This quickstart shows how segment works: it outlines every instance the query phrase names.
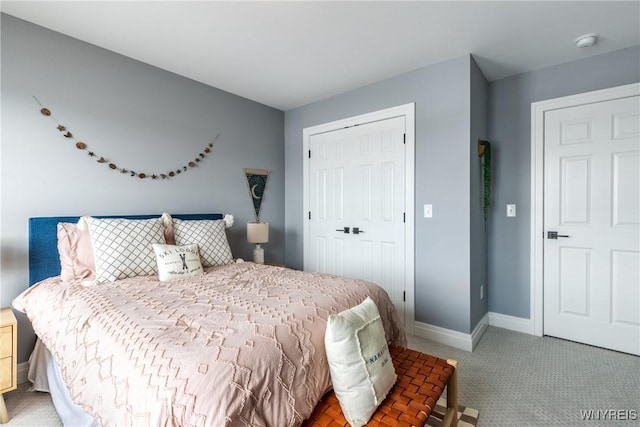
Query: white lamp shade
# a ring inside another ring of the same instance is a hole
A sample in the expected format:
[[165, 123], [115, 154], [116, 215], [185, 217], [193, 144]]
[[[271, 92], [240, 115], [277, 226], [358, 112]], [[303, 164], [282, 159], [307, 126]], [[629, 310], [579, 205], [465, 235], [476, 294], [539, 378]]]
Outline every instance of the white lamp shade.
[[248, 222], [247, 225], [247, 240], [251, 243], [261, 244], [262, 243], [267, 243], [269, 240], [269, 223], [263, 222]]

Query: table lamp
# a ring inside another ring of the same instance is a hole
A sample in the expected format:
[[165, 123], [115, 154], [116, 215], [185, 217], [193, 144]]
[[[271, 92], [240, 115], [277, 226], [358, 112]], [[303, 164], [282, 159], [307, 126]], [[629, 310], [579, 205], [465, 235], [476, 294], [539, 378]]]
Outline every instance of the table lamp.
[[253, 260], [255, 263], [264, 264], [264, 252], [260, 245], [260, 244], [268, 242], [269, 238], [269, 223], [265, 222], [247, 222], [247, 238], [250, 243], [255, 243], [256, 246], [253, 252]]

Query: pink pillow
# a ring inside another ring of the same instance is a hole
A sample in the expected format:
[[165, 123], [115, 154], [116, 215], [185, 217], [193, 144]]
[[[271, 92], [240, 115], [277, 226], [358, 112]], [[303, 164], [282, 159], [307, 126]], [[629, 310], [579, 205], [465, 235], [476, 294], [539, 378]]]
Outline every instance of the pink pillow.
[[75, 224], [67, 223], [57, 223], [58, 250], [61, 266], [61, 279], [65, 281], [76, 279], [82, 279], [90, 277], [95, 274], [95, 264], [93, 250], [90, 239], [89, 232], [84, 230], [80, 230]]
[[175, 245], [175, 233], [174, 231], [173, 220], [170, 214], [167, 213], [163, 213], [160, 218], [163, 224], [165, 242], [169, 245]]
[[172, 223], [168, 224], [170, 225], [165, 225], [164, 228], [164, 235], [166, 243], [166, 244], [171, 245], [175, 245], [175, 235], [174, 228]]

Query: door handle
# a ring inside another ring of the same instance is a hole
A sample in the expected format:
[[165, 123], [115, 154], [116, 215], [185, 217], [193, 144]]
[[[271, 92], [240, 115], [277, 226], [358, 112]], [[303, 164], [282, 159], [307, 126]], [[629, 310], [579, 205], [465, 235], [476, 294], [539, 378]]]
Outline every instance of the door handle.
[[[336, 231], [343, 232], [345, 234], [349, 234], [350, 230], [350, 227], [345, 227], [342, 229], [336, 229]], [[355, 233], [355, 229], [354, 227], [354, 231]]]
[[359, 234], [364, 233], [364, 231], [359, 229], [359, 227], [353, 227], [353, 234]]
[[556, 239], [560, 237], [561, 238], [568, 238], [571, 236], [567, 235], [559, 235], [557, 231], [548, 231], [547, 236], [548, 239]]

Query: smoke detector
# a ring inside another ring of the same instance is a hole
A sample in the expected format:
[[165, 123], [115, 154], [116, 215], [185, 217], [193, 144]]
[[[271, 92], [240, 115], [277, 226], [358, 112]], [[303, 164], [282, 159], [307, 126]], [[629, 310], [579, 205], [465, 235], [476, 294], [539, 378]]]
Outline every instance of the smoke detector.
[[574, 42], [577, 47], [582, 48], [589, 47], [593, 46], [597, 42], [599, 35], [595, 33], [589, 33], [576, 38]]

